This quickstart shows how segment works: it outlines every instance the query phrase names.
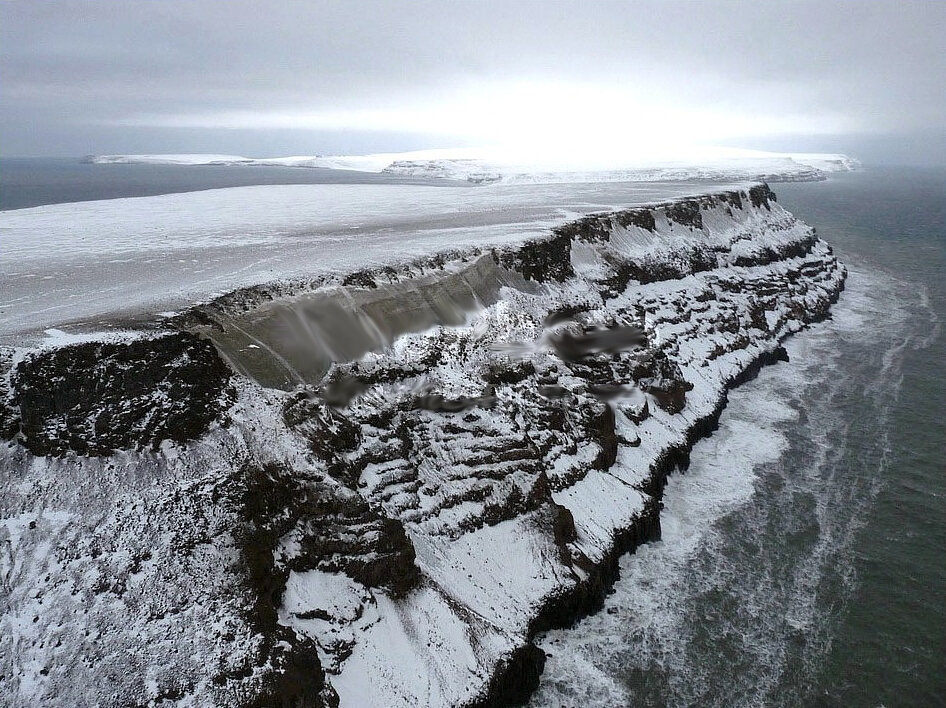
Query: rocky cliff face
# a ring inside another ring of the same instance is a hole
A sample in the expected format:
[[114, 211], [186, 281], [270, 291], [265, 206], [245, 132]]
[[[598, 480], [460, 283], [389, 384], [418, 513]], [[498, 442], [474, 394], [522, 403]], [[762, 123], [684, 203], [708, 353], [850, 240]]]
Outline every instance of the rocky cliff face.
[[[780, 340], [825, 315], [843, 287], [844, 269], [814, 232], [778, 206], [767, 186], [586, 218], [517, 248], [470, 252], [361, 274], [311, 290], [245, 290], [176, 319], [177, 332], [35, 352], [1, 352], [0, 431], [9, 442], [0, 452], [0, 578], [0, 692], [11, 703], [281, 705], [499, 705], [528, 697], [545, 657], [529, 643], [534, 633], [593, 611], [614, 576], [618, 555], [660, 535], [659, 504], [665, 476], [685, 461], [692, 441], [711, 430], [731, 387], [782, 355]], [[349, 350], [332, 342], [341, 322]]]
[[165, 439], [180, 442], [199, 438], [232, 402], [227, 387], [231, 374], [210, 343], [184, 331], [159, 337], [117, 343], [87, 342], [29, 354], [15, 367], [11, 382], [14, 408], [18, 408], [22, 443], [36, 456], [60, 455], [70, 450], [85, 456], [109, 455], [121, 449], [159, 446]]

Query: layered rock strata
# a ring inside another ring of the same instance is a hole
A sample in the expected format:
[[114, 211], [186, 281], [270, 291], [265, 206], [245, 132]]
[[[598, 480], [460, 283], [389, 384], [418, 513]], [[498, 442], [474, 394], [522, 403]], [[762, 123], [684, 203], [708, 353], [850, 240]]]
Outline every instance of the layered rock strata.
[[250, 289], [193, 309], [173, 321], [174, 331], [41, 350], [0, 352], [0, 432], [9, 442], [0, 452], [0, 602], [0, 693], [12, 706], [43, 703], [114, 705], [499, 705], [526, 699], [540, 675], [545, 656], [529, 642], [536, 633], [594, 610], [615, 575], [618, 555], [659, 536], [660, 498], [666, 474], [685, 463], [692, 441], [711, 430], [731, 387], [784, 354], [779, 341], [825, 315], [843, 287], [845, 271], [814, 231], [781, 208], [764, 186], [580, 219], [519, 247], [448, 254], [417, 263], [353, 274], [336, 283]]

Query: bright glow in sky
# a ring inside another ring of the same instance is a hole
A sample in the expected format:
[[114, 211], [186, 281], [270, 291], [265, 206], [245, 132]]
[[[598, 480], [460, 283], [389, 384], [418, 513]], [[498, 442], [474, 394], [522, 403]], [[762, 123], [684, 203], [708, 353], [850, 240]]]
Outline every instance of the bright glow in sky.
[[693, 105], [645, 90], [618, 86], [543, 81], [539, 80], [475, 84], [434, 99], [413, 98], [399, 104], [330, 109], [239, 110], [173, 114], [138, 114], [115, 121], [123, 126], [188, 128], [382, 131], [453, 136], [464, 142], [495, 146], [507, 152], [538, 154], [553, 147], [558, 155], [575, 153], [592, 159], [605, 159], [617, 151], [645, 155], [650, 152], [665, 157], [670, 146], [691, 150], [694, 145], [716, 144], [729, 138], [787, 134], [838, 134], [858, 128], [841, 114], [810, 115], [779, 110], [770, 112], [743, 112], [720, 105]]
[[887, 1], [817, 0], [481, 0], [476, 2], [361, 0], [169, 0], [114, 3], [74, 0], [3, 1], [0, 29], [0, 125], [5, 155], [164, 152], [238, 153], [251, 155], [375, 153], [463, 145], [502, 145], [520, 150], [609, 152], [630, 145], [737, 144], [781, 151], [853, 152], [876, 141], [890, 159], [946, 157], [946, 52], [942, 52], [946, 5], [942, 0]]

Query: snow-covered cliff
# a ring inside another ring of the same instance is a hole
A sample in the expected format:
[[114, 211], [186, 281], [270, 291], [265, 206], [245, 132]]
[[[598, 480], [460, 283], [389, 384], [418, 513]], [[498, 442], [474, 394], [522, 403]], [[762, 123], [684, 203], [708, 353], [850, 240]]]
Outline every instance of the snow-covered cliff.
[[709, 196], [584, 217], [527, 243], [438, 254], [398, 268], [369, 268], [327, 285], [245, 288], [167, 320], [166, 331], [31, 350], [0, 350], [0, 485], [0, 574], [4, 610], [0, 622], [0, 692], [9, 704], [446, 706], [503, 704], [528, 696], [545, 656], [529, 642], [535, 633], [593, 610], [613, 578], [617, 555], [659, 535], [660, 497], [665, 476], [685, 461], [693, 439], [710, 431], [731, 387], [784, 354], [780, 340], [826, 314], [843, 287], [845, 270], [813, 230], [779, 207], [766, 185]]

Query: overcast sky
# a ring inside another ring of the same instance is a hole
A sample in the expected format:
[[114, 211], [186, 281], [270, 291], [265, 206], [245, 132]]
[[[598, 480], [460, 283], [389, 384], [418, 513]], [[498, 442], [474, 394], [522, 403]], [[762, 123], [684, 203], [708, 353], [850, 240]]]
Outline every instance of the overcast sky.
[[575, 2], [500, 0], [468, 2], [182, 0], [0, 0], [0, 156], [139, 152], [222, 152], [255, 156], [365, 152], [537, 140], [601, 141], [667, 139], [768, 149], [849, 151], [869, 161], [946, 163], [946, 1], [673, 1]]

